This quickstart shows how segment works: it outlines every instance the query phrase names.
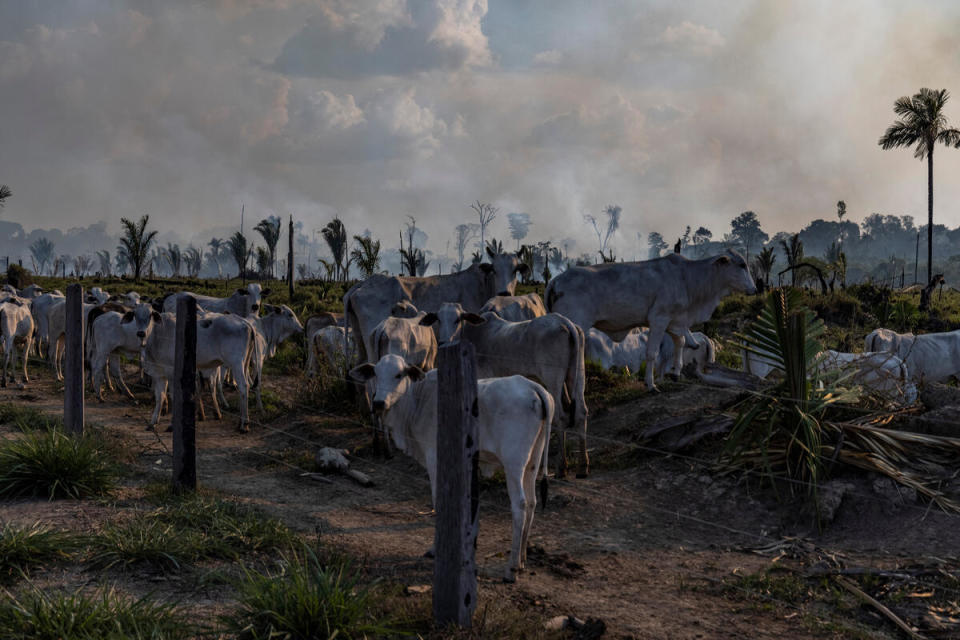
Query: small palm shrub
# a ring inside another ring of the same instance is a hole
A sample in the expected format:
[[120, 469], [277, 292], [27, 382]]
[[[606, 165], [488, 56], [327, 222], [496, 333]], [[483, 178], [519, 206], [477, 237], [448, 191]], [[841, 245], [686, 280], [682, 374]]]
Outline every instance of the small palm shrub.
[[43, 566], [54, 561], [69, 558], [80, 545], [77, 537], [66, 532], [59, 531], [37, 523], [25, 526], [5, 522], [0, 528], [0, 583], [11, 582], [28, 573], [30, 569]]

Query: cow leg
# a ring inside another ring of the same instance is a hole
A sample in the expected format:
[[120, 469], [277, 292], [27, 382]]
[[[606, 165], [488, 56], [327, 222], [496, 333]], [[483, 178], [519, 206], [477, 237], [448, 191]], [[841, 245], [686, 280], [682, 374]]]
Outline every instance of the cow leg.
[[195, 382], [195, 395], [197, 407], [197, 421], [205, 421], [205, 410], [202, 398], [202, 384], [203, 376], [198, 372]]
[[218, 399], [219, 377], [219, 370], [207, 379], [209, 384], [210, 384], [214, 414], [218, 420], [222, 420], [222, 415]]
[[647, 340], [646, 351], [646, 363], [645, 382], [649, 391], [660, 392], [654, 383], [655, 365], [658, 358], [661, 344], [666, 330], [667, 322], [663, 321], [656, 322], [652, 317], [650, 320], [650, 328]]
[[308, 339], [306, 340], [307, 346], [307, 353], [306, 374], [309, 379], [316, 375], [317, 359], [315, 352], [315, 346], [312, 340]]
[[686, 341], [685, 334], [668, 332], [672, 340], [674, 346], [674, 350], [672, 367], [672, 373], [675, 378], [679, 379], [681, 375], [683, 363], [683, 350]]
[[166, 381], [154, 376], [153, 385], [155, 404], [154, 410], [152, 414], [150, 423], [146, 430], [149, 430], [155, 428], [159, 420], [162, 406], [165, 401]]
[[230, 410], [230, 406], [225, 396], [223, 388], [225, 372], [219, 369], [218, 369], [215, 375], [215, 391], [218, 395], [220, 404], [226, 409]]
[[[511, 549], [509, 561], [504, 573], [503, 581], [512, 583], [516, 581], [516, 573], [522, 569], [522, 545], [524, 538], [524, 525], [527, 519], [528, 499], [524, 492], [524, 483], [523, 473], [527, 469], [522, 469], [520, 475], [513, 470], [505, 469], [508, 493], [510, 498], [512, 519], [512, 530]], [[536, 502], [534, 487], [535, 483], [531, 483], [531, 497], [534, 509]]]
[[27, 337], [24, 349], [22, 353], [23, 380], [25, 384], [30, 381], [27, 369], [27, 363], [29, 351], [31, 350], [33, 343], [32, 337]]
[[243, 365], [241, 364], [238, 370], [233, 370], [233, 376], [238, 390], [241, 414], [239, 429], [242, 432], [249, 432], [248, 403], [248, 399], [249, 391]]
[[126, 384], [123, 378], [122, 370], [119, 356], [115, 355], [109, 358], [109, 366], [112, 370], [117, 382], [117, 387], [127, 395], [131, 399], [135, 399], [135, 396]]

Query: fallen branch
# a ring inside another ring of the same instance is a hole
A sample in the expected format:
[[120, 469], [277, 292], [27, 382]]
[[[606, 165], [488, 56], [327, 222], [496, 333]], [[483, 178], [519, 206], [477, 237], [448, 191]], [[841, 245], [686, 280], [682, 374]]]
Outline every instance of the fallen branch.
[[848, 579], [841, 576], [835, 576], [834, 581], [852, 593], [864, 602], [871, 605], [914, 640], [926, 640], [925, 636], [922, 635], [917, 632], [888, 608], [875, 599], [864, 592], [855, 585]]

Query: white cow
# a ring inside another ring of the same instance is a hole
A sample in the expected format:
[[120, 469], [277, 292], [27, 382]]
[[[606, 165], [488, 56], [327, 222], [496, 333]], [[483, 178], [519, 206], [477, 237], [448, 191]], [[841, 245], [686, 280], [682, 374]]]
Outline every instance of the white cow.
[[[700, 260], [689, 260], [678, 254], [643, 262], [611, 263], [571, 268], [551, 280], [546, 289], [546, 303], [549, 311], [563, 314], [585, 330], [595, 327], [617, 338], [624, 336], [632, 328], [646, 324], [650, 327], [647, 361], [654, 362], [664, 335], [669, 334], [674, 342], [674, 371], [682, 370], [683, 347], [691, 326], [709, 320], [723, 296], [736, 290], [754, 295], [756, 289], [745, 260], [737, 252], [729, 251], [725, 254]], [[654, 391], [654, 366], [647, 366], [645, 378], [648, 388]]]
[[960, 330], [916, 335], [910, 334], [898, 334], [892, 331], [878, 329], [871, 343], [881, 347], [881, 351], [895, 353], [905, 363], [913, 381], [919, 384], [926, 382], [942, 382], [954, 377], [960, 377]]
[[177, 299], [182, 295], [188, 295], [194, 297], [197, 301], [198, 305], [208, 312], [224, 313], [229, 312], [240, 316], [253, 318], [258, 316], [262, 299], [268, 296], [272, 292], [270, 288], [262, 289], [260, 283], [249, 283], [245, 289], [239, 288], [227, 298], [220, 298], [196, 294], [189, 292], [180, 292], [176, 294], [170, 295], [163, 300], [163, 312], [176, 313]]
[[392, 354], [401, 356], [408, 362], [426, 371], [435, 368], [438, 346], [434, 331], [427, 326], [422, 326], [421, 321], [427, 314], [422, 311], [410, 317], [397, 317], [391, 316], [383, 320], [374, 328], [371, 340], [373, 351], [373, 360], [378, 361], [385, 355]]
[[[632, 329], [622, 341], [614, 342], [609, 336], [592, 327], [586, 336], [585, 353], [587, 359], [599, 362], [603, 368], [626, 368], [629, 373], [639, 372], [646, 359], [647, 343], [649, 328]], [[707, 336], [701, 332], [695, 332], [685, 339], [683, 361], [688, 364], [692, 362], [696, 373], [702, 375], [707, 364], [715, 362], [716, 354], [716, 344]], [[657, 376], [660, 380], [674, 362], [674, 342], [666, 336], [662, 341], [656, 363]]]
[[345, 327], [345, 321], [343, 313], [327, 312], [321, 312], [310, 317], [304, 324], [304, 332], [306, 340], [307, 352], [306, 374], [309, 378], [316, 374], [317, 362], [316, 358], [317, 352], [314, 347], [316, 343], [315, 337], [324, 327], [335, 326]]
[[55, 290], [55, 291], [41, 294], [33, 299], [31, 306], [31, 310], [36, 328], [36, 338], [40, 355], [45, 355], [44, 349], [49, 350], [49, 309], [57, 302], [65, 299], [63, 294]]
[[109, 293], [99, 287], [93, 287], [86, 291], [83, 302], [94, 305], [101, 305], [106, 303], [111, 297]]
[[[314, 333], [311, 344], [311, 350], [318, 354], [322, 354], [330, 367], [336, 370], [344, 371], [355, 364], [357, 359], [357, 352], [352, 335], [347, 339], [347, 331], [344, 327], [331, 325], [322, 328]], [[348, 351], [344, 350], [345, 344], [349, 347]]]
[[848, 353], [826, 350], [817, 368], [821, 374], [839, 372], [843, 383], [859, 385], [872, 394], [888, 402], [899, 405], [915, 403], [918, 395], [917, 387], [910, 378], [908, 366], [897, 356], [891, 353], [874, 352], [860, 353]]
[[901, 343], [905, 340], [911, 343], [916, 334], [910, 333], [898, 333], [890, 329], [882, 328], [877, 328], [866, 336], [864, 343], [864, 352], [882, 352], [899, 353]]
[[488, 299], [496, 295], [514, 295], [518, 275], [528, 272], [528, 267], [520, 262], [516, 254], [490, 254], [490, 263], [475, 264], [457, 273], [424, 277], [374, 275], [352, 287], [344, 296], [344, 311], [351, 332], [355, 332], [361, 361], [370, 362], [373, 349], [370, 340], [373, 329], [379, 322], [390, 315], [395, 304], [403, 300], [408, 301], [421, 311], [436, 312], [444, 302], [459, 302], [467, 311], [478, 312]]
[[[228, 368], [236, 382], [240, 399], [240, 431], [248, 431], [248, 396], [249, 384], [246, 372], [255, 348], [256, 332], [251, 322], [231, 314], [209, 314], [197, 320], [197, 339], [196, 362], [197, 368], [207, 375], [220, 367]], [[144, 348], [142, 360], [144, 371], [152, 378], [155, 401], [155, 407], [150, 421], [151, 428], [157, 424], [161, 408], [164, 402], [167, 383], [174, 375], [176, 335], [176, 315], [165, 312], [154, 326]], [[214, 386], [213, 399], [215, 410], [220, 413]]]
[[19, 293], [20, 296], [29, 299], [33, 299], [43, 294], [44, 292], [43, 288], [39, 285], [35, 284], [31, 284], [21, 290]]
[[[477, 377], [498, 377], [510, 375], [523, 375], [540, 383], [551, 393], [556, 403], [555, 423], [560, 431], [563, 444], [568, 429], [578, 432], [580, 441], [579, 475], [586, 476], [589, 472], [586, 438], [587, 409], [584, 397], [585, 381], [583, 332], [566, 318], [558, 314], [550, 314], [524, 322], [508, 322], [490, 311], [479, 316], [464, 311], [458, 303], [444, 303], [436, 313], [427, 314], [421, 322], [428, 326], [434, 326], [438, 343], [443, 344], [461, 339], [471, 342], [476, 350]], [[558, 468], [561, 476], [566, 472], [565, 447], [561, 445], [561, 454]]]
[[274, 356], [279, 346], [282, 342], [304, 330], [296, 315], [288, 305], [264, 305], [265, 315], [251, 320], [256, 332], [256, 347], [250, 362], [251, 378], [255, 387], [256, 407], [260, 410], [264, 410], [261, 397], [263, 365], [266, 359]]
[[505, 320], [516, 322], [528, 320], [547, 315], [547, 311], [540, 296], [535, 293], [530, 293], [522, 296], [496, 296], [488, 300], [480, 310], [480, 313], [493, 312]]
[[[478, 380], [478, 442], [480, 471], [488, 477], [500, 466], [504, 469], [511, 506], [513, 529], [510, 559], [504, 573], [504, 580], [514, 581], [516, 573], [523, 569], [537, 500], [535, 486], [540, 470], [547, 471], [541, 461], [545, 454], [554, 407], [553, 398], [542, 386], [521, 376]], [[351, 370], [351, 376], [362, 382], [376, 379], [373, 406], [398, 448], [417, 460], [428, 472], [434, 505], [437, 492], [437, 371], [426, 373], [395, 355], [387, 355], [375, 365], [368, 363]]]
[[[63, 380], [62, 364], [65, 351], [64, 347], [66, 327], [66, 298], [56, 300], [50, 305], [46, 314], [47, 318], [48, 340], [47, 357], [49, 365], [56, 375], [57, 380]], [[82, 303], [82, 323], [86, 328], [88, 316], [93, 310], [98, 308], [99, 304]]]
[[2, 386], [6, 387], [8, 371], [13, 380], [13, 374], [16, 369], [16, 348], [19, 343], [22, 349], [21, 353], [23, 382], [29, 382], [29, 377], [27, 371], [27, 360], [33, 339], [34, 329], [33, 319], [28, 305], [15, 301], [0, 303], [0, 334], [3, 340], [4, 356], [3, 370], [0, 379]]
[[121, 354], [131, 358], [139, 358], [152, 332], [155, 323], [161, 321], [161, 314], [147, 304], [139, 304], [132, 310], [124, 312], [106, 310], [101, 313], [95, 311], [90, 314], [91, 319], [86, 339], [91, 366], [92, 384], [99, 401], [103, 401], [102, 387], [106, 378], [108, 385], [110, 379], [107, 373], [108, 365], [121, 390], [132, 399], [134, 396], [123, 380], [119, 357]]

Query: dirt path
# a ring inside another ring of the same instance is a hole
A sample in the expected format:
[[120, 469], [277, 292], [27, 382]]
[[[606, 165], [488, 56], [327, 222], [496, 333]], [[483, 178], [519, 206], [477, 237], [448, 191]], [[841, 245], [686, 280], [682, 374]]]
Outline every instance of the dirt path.
[[[481, 569], [481, 603], [505, 599], [549, 617], [561, 615], [603, 619], [609, 638], [814, 638], [835, 635], [799, 614], [793, 603], [772, 599], [761, 607], [753, 594], [731, 594], [716, 587], [733, 574], [749, 574], [771, 566], [771, 558], [747, 550], [790, 535], [806, 534], [813, 542], [839, 553], [867, 552], [876, 564], [901, 562], [907, 554], [954, 554], [960, 542], [960, 527], [941, 514], [902, 508], [894, 520], [869, 501], [843, 514], [836, 527], [819, 536], [806, 525], [791, 524], [790, 513], [746, 485], [716, 475], [697, 461], [636, 451], [628, 460], [603, 458], [617, 447], [597, 445], [591, 456], [598, 465], [591, 478], [552, 483], [549, 507], [535, 516], [528, 571], [512, 586], [498, 580], [510, 543], [509, 503], [502, 483], [483, 483], [478, 561]], [[353, 464], [374, 479], [375, 487], [365, 489], [338, 475], [328, 484], [301, 476], [318, 445], [355, 449], [366, 444], [368, 435], [363, 428], [317, 414], [295, 413], [239, 434], [232, 419], [198, 424], [198, 474], [200, 484], [263, 506], [297, 530], [312, 533], [365, 559], [373, 572], [410, 585], [429, 585], [433, 562], [423, 557], [434, 536], [427, 477], [418, 465], [400, 454], [390, 460], [360, 459]], [[87, 419], [132, 440], [137, 457], [138, 482], [166, 481], [171, 475], [170, 434], [145, 431], [151, 401], [146, 390], [137, 390], [139, 405], [111, 393], [103, 404], [88, 396]], [[626, 442], [643, 423], [682, 411], [701, 411], [720, 398], [711, 390], [684, 387], [594, 416], [593, 435]], [[5, 518], [92, 527], [100, 516], [96, 504], [27, 502], [4, 506]], [[41, 372], [25, 391], [0, 389], [0, 402], [16, 402], [59, 414], [62, 408], [61, 394], [46, 372]], [[272, 377], [268, 388], [286, 402], [297, 382], [294, 378]], [[877, 513], [886, 524], [878, 528]]]

